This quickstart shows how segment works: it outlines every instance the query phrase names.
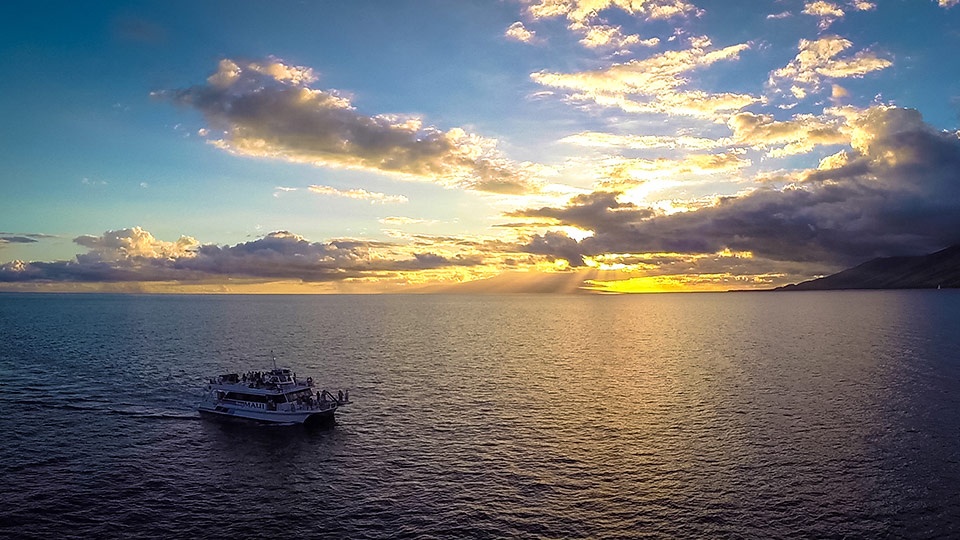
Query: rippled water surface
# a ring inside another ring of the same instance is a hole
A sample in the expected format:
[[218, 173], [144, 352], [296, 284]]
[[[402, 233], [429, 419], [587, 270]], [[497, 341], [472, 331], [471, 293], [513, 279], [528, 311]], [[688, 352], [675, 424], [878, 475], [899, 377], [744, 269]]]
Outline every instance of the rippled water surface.
[[[701, 294], [629, 296], [196, 296], [0, 295], [0, 536], [17, 538], [294, 537], [758, 538], [960, 537], [960, 292], [956, 291]], [[203, 380], [215, 374], [269, 368], [271, 349], [288, 366], [330, 388], [349, 388], [354, 403], [338, 412], [337, 424], [323, 429], [234, 425], [199, 418], [195, 411]]]

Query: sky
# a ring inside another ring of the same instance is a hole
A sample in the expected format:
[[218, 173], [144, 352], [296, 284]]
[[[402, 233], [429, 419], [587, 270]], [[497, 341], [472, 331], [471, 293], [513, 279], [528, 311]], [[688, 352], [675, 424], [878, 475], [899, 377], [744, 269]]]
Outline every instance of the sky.
[[606, 293], [764, 289], [824, 276], [876, 257], [930, 253], [960, 241], [960, 0], [615, 0], [100, 2], [41, 1], [0, 4], [0, 205], [0, 291], [45, 291], [343, 293], [416, 292], [583, 292]]

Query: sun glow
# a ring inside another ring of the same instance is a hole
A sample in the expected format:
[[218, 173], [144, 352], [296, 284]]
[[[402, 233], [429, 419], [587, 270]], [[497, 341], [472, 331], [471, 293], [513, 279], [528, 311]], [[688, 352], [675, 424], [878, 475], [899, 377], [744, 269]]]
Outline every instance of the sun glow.
[[599, 293], [633, 294], [638, 293], [695, 292], [717, 292], [731, 290], [732, 276], [722, 274], [710, 275], [698, 274], [700, 275], [668, 275], [632, 277], [618, 280], [589, 280], [584, 283], [583, 289]]
[[563, 232], [569, 237], [579, 242], [586, 238], [594, 236], [594, 231], [582, 229], [576, 227], [570, 226], [566, 226], [558, 228]]

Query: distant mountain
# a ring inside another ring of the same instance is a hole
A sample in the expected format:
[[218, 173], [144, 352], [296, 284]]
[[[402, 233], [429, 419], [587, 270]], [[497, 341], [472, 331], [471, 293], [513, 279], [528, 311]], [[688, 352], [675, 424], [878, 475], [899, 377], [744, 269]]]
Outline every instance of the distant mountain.
[[945, 288], [960, 288], [960, 244], [931, 254], [919, 256], [878, 258], [829, 276], [796, 284], [780, 287], [774, 290], [827, 290], [850, 289], [896, 289]]

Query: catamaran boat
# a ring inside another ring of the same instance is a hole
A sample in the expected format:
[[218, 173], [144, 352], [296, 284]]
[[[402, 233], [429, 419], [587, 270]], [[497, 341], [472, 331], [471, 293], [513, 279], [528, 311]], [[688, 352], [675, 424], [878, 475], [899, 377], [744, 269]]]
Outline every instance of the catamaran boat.
[[199, 412], [204, 415], [228, 419], [242, 419], [259, 423], [280, 424], [311, 424], [334, 420], [335, 410], [349, 402], [349, 391], [338, 391], [336, 396], [326, 390], [315, 391], [312, 377], [301, 382], [289, 368], [275, 368], [269, 371], [225, 374], [209, 380], [204, 397], [198, 407]]

